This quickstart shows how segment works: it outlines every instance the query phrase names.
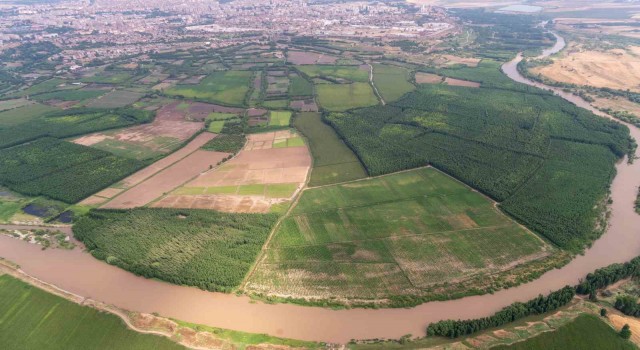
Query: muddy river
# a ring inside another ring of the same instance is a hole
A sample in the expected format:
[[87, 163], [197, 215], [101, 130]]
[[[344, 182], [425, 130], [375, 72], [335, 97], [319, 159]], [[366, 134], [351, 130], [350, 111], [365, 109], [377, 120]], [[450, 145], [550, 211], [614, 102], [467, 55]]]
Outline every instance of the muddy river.
[[[272, 305], [252, 302], [246, 297], [201, 291], [195, 288], [179, 286], [142, 278], [97, 260], [79, 249], [41, 251], [39, 247], [5, 236], [0, 236], [0, 256], [19, 264], [24, 271], [40, 279], [77, 294], [130, 310], [145, 312], [157, 312], [164, 316], [218, 327], [301, 339], [334, 342], [346, 342], [353, 338], [397, 338], [405, 334], [424, 335], [425, 326], [430, 322], [451, 318], [472, 318], [486, 316], [515, 301], [525, 301], [539, 294], [558, 289], [568, 284], [575, 284], [590, 271], [617, 262], [624, 262], [640, 254], [640, 216], [634, 212], [634, 202], [640, 180], [640, 160], [629, 166], [625, 161], [617, 165], [618, 173], [612, 184], [612, 214], [608, 231], [583, 255], [579, 256], [563, 268], [550, 271], [535, 281], [489, 295], [470, 297], [452, 301], [427, 303], [410, 309], [393, 309], [371, 310], [366, 309], [332, 310], [283, 304]], [[506, 74], [513, 79], [528, 84], [545, 87], [529, 81], [518, 74], [516, 64], [522, 58], [518, 57], [502, 67]], [[573, 95], [554, 89], [562, 97], [597, 114], [606, 116], [590, 107], [588, 103]], [[633, 137], [640, 141], [640, 130], [630, 126]], [[557, 50], [565, 46], [559, 44]]]

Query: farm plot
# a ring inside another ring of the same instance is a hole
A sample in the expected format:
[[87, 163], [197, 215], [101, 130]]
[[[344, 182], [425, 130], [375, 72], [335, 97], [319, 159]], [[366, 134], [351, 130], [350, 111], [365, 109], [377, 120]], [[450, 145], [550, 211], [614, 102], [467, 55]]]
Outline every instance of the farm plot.
[[85, 306], [79, 305], [55, 295], [46, 292], [7, 275], [1, 275], [0, 280], [0, 315], [3, 321], [0, 327], [0, 338], [5, 349], [50, 349], [54, 350], [71, 349], [103, 349], [172, 350], [184, 349], [185, 348], [162, 336], [144, 334], [128, 329], [119, 317]]
[[318, 113], [298, 113], [294, 120], [294, 126], [305, 136], [308, 141], [310, 150], [313, 157], [313, 167], [309, 182], [309, 186], [317, 186], [349, 181], [366, 177], [367, 174], [363, 166], [350, 148], [338, 137], [333, 129], [322, 121], [322, 116]]
[[215, 72], [203, 79], [199, 84], [191, 85], [183, 85], [179, 84], [166, 90], [165, 93], [172, 96], [180, 96], [187, 98], [199, 99], [227, 105], [240, 106], [244, 104], [245, 96], [249, 90], [253, 74], [251, 71], [222, 71]]
[[391, 102], [398, 99], [407, 93], [414, 90], [415, 86], [409, 82], [411, 72], [406, 68], [388, 65], [376, 64], [373, 67], [373, 77], [374, 83], [382, 97], [387, 102]]
[[[55, 111], [58, 109], [49, 106], [37, 103], [31, 103], [29, 104], [14, 108], [8, 108], [0, 113], [0, 128], [12, 127], [24, 123], [31, 121], [47, 113]], [[7, 103], [2, 105], [6, 107], [21, 105], [13, 101], [11, 104]]]
[[204, 127], [204, 122], [187, 122], [185, 112], [177, 108], [179, 103], [174, 102], [160, 108], [156, 113], [156, 117], [152, 123], [122, 129], [87, 135], [74, 140], [75, 143], [100, 149], [119, 155], [130, 158], [143, 160], [169, 153]]
[[127, 106], [132, 104], [140, 99], [144, 94], [139, 92], [135, 92], [127, 90], [115, 90], [103, 95], [98, 97], [94, 99], [87, 102], [85, 106], [92, 108], [117, 108]]
[[301, 65], [324, 64], [333, 64], [337, 61], [338, 57], [325, 54], [321, 53], [290, 50], [287, 53], [287, 60], [295, 65]]
[[248, 135], [247, 143], [237, 156], [215, 169], [203, 174], [154, 203], [154, 207], [213, 209], [228, 212], [268, 212], [272, 205], [290, 200], [304, 184], [311, 164], [311, 159], [302, 139], [289, 130]]
[[320, 106], [330, 111], [344, 111], [355, 108], [371, 106], [378, 104], [378, 100], [375, 95], [371, 86], [367, 83], [358, 82], [349, 84], [320, 84], [316, 85], [317, 94]]
[[345, 80], [344, 82], [368, 82], [369, 78], [369, 68], [366, 66], [350, 66], [328, 65], [312, 65], [310, 66], [302, 66], [298, 67], [299, 70], [311, 78], [322, 78], [334, 80], [342, 82], [341, 80]]
[[197, 150], [135, 186], [123, 192], [102, 206], [104, 208], [110, 208], [119, 209], [140, 207], [148, 204], [154, 200], [171, 191], [203, 172], [211, 168], [220, 162], [229, 155], [229, 153], [217, 152], [202, 150]]
[[349, 298], [377, 299], [397, 295], [419, 295], [430, 288], [447, 283], [463, 282], [473, 277], [498, 273], [547, 256], [554, 252], [554, 248], [498, 211], [490, 200], [432, 168], [422, 168], [406, 172], [330, 186], [308, 189], [304, 191], [297, 205], [277, 230], [256, 270], [249, 279], [245, 287], [248, 291], [277, 295], [322, 299], [331, 296]]

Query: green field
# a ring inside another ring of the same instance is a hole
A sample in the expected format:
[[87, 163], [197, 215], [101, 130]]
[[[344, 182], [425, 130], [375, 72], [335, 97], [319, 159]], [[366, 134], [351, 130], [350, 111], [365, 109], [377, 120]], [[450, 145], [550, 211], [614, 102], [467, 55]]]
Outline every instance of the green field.
[[0, 112], [0, 128], [12, 127], [20, 124], [28, 122], [47, 113], [59, 110], [55, 108], [42, 104], [36, 103], [21, 107], [7, 110]]
[[317, 186], [349, 181], [363, 178], [367, 176], [366, 171], [358, 159], [348, 146], [339, 138], [331, 127], [323, 122], [320, 113], [310, 112], [303, 112], [297, 114], [294, 120], [294, 125], [307, 139], [313, 159], [313, 166], [308, 186]]
[[330, 111], [344, 111], [355, 108], [371, 106], [378, 104], [378, 100], [369, 84], [361, 82], [347, 84], [320, 84], [316, 85], [319, 103], [322, 107]]
[[271, 214], [233, 214], [221, 213], [209, 210], [182, 210], [139, 208], [127, 211], [113, 210], [97, 210], [80, 219], [74, 226], [74, 235], [83, 242], [95, 257], [148, 278], [158, 278], [172, 283], [196, 286], [202, 289], [220, 291], [230, 291], [240, 283], [253, 263], [278, 216]]
[[296, 75], [291, 78], [291, 81], [289, 87], [289, 95], [298, 97], [299, 96], [313, 96], [313, 86], [311, 82], [304, 78], [298, 75]]
[[18, 98], [16, 99], [4, 100], [0, 100], [0, 111], [4, 111], [17, 108], [22, 107], [33, 104], [33, 102], [29, 100], [22, 98]]
[[235, 105], [240, 106], [244, 104], [245, 96], [249, 90], [249, 86], [254, 74], [250, 71], [219, 71], [211, 74], [205, 78], [197, 85], [180, 85], [170, 88], [165, 91], [167, 95], [198, 99], [230, 105]]
[[304, 65], [296, 67], [311, 78], [320, 77], [326, 77], [336, 79], [345, 79], [354, 82], [368, 82], [369, 78], [369, 69], [362, 69], [358, 66], [349, 66], [327, 65]]
[[288, 100], [267, 100], [262, 103], [263, 107], [267, 108], [271, 108], [275, 109], [280, 108], [286, 108], [290, 105]]
[[292, 116], [292, 112], [288, 111], [270, 111], [269, 114], [269, 126], [289, 126], [291, 117]]
[[123, 71], [118, 71], [116, 72], [101, 72], [95, 75], [82, 78], [81, 81], [87, 83], [110, 84], [120, 84], [125, 82], [132, 78], [132, 76], [129, 72]]
[[504, 209], [561, 247], [578, 252], [599, 233], [595, 228], [601, 225], [601, 205], [605, 201], [611, 179], [615, 173], [614, 162], [630, 151], [629, 132], [627, 127], [594, 115], [544, 91], [509, 90], [507, 85], [501, 88], [471, 88], [441, 85], [421, 85], [418, 89], [395, 102], [382, 106], [352, 110], [347, 113], [332, 113], [326, 118], [343, 139], [352, 147], [371, 175], [379, 175], [430, 164], [501, 202]]
[[430, 288], [444, 283], [461, 282], [475, 276], [493, 274], [512, 268], [514, 262], [522, 263], [543, 257], [554, 252], [553, 248], [496, 210], [492, 202], [458, 182], [432, 168], [422, 168], [411, 171], [337, 185], [306, 189], [291, 213], [281, 224], [270, 242], [264, 258], [246, 285], [248, 291], [320, 298], [337, 297], [374, 299], [400, 295], [422, 295]]
[[14, 350], [66, 349], [120, 349], [143, 350], [185, 349], [164, 337], [141, 334], [127, 328], [123, 321], [115, 315], [105, 313], [89, 307], [81, 306], [27, 284], [7, 275], [1, 275], [0, 280], [0, 337], [2, 341], [2, 348]]
[[92, 108], [118, 108], [127, 106], [132, 104], [139, 100], [144, 94], [144, 93], [125, 90], [115, 90], [110, 92], [87, 102], [85, 106]]
[[75, 90], [63, 90], [45, 93], [31, 97], [35, 100], [40, 101], [54, 100], [69, 101], [82, 101], [95, 98], [100, 96], [106, 93], [106, 90], [91, 90], [77, 89]]
[[414, 90], [415, 86], [409, 82], [411, 72], [405, 68], [389, 65], [375, 64], [373, 67], [373, 77], [374, 83], [382, 97], [387, 103], [397, 100], [407, 93]]
[[536, 350], [559, 349], [570, 349], [627, 350], [638, 349], [632, 343], [621, 338], [613, 328], [594, 315], [585, 314], [578, 317], [570, 323], [562, 326], [552, 332], [546, 332], [532, 338], [507, 346], [498, 346], [491, 349], [510, 350]]
[[215, 120], [217, 121], [212, 121], [210, 122], [207, 130], [210, 132], [215, 133], [220, 133], [222, 130], [224, 126], [225, 122], [224, 120]]

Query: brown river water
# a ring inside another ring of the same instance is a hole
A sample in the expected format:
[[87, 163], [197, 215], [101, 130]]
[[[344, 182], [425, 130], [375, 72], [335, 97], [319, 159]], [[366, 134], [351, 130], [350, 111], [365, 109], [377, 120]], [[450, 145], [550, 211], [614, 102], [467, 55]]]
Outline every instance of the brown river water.
[[[575, 284], [589, 272], [612, 263], [627, 261], [640, 254], [640, 216], [634, 212], [634, 203], [640, 180], [640, 160], [629, 166], [625, 160], [617, 165], [617, 174], [612, 185], [613, 203], [609, 229], [591, 248], [562, 268], [550, 271], [535, 281], [491, 294], [441, 302], [431, 302], [409, 309], [362, 309], [334, 310], [283, 304], [271, 305], [252, 301], [247, 297], [201, 291], [195, 288], [179, 286], [139, 277], [95, 259], [89, 254], [78, 249], [70, 251], [52, 249], [43, 251], [37, 246], [5, 236], [0, 236], [0, 256], [19, 264], [26, 273], [71, 292], [129, 310], [143, 312], [157, 312], [164, 316], [212, 326], [257, 333], [265, 333], [285, 337], [339, 343], [344, 343], [351, 339], [398, 338], [406, 334], [422, 336], [428, 323], [444, 319], [472, 318], [487, 316], [516, 301], [524, 301], [570, 284]], [[545, 88], [540, 84], [530, 82], [518, 74], [516, 67], [519, 57], [503, 66], [504, 73], [515, 80]], [[562, 97], [601, 116], [607, 117], [576, 96], [555, 90]], [[640, 141], [640, 130], [630, 126], [633, 137]], [[564, 41], [556, 45], [556, 52], [564, 47]], [[545, 54], [553, 54], [552, 49]]]

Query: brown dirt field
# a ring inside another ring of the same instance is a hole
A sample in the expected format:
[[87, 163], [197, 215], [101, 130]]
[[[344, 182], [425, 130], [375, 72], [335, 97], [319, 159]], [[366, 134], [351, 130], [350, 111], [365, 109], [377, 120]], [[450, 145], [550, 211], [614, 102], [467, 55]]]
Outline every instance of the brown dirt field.
[[268, 111], [268, 110], [260, 108], [251, 108], [247, 110], [247, 115], [250, 117], [256, 117], [265, 115]]
[[175, 83], [173, 82], [165, 82], [167, 81], [154, 85], [152, 88], [152, 90], [162, 90], [166, 89], [170, 87]]
[[336, 62], [337, 58], [338, 57], [313, 52], [293, 51], [288, 51], [287, 56], [287, 60], [292, 63], [296, 65], [322, 64], [332, 64]]
[[640, 320], [633, 317], [629, 317], [621, 315], [615, 314], [609, 314], [608, 318], [618, 332], [625, 324], [629, 324], [632, 333], [631, 340], [635, 344], [640, 346]]
[[122, 189], [116, 188], [107, 188], [95, 194], [94, 196], [106, 198], [111, 198], [122, 192]]
[[466, 87], [479, 88], [481, 84], [476, 82], [469, 81], [451, 78], [447, 77], [444, 81], [445, 84], [453, 86], [461, 86]]
[[465, 65], [471, 67], [475, 67], [479, 64], [480, 60], [479, 58], [461, 57], [457, 56], [444, 54], [440, 56], [440, 59], [444, 61], [439, 64], [449, 65], [460, 64]]
[[550, 65], [531, 69], [532, 74], [541, 74], [552, 80], [579, 85], [588, 85], [596, 87], [605, 87], [623, 90], [629, 89], [636, 92], [640, 92], [640, 58], [631, 52], [638, 52], [638, 47], [631, 50], [587, 51], [580, 51], [580, 48], [573, 47], [570, 52], [557, 59]]
[[154, 174], [185, 157], [198, 149], [217, 135], [205, 132], [199, 135], [181, 149], [156, 162], [126, 178], [122, 182], [123, 186], [126, 188], [136, 185]]
[[415, 76], [416, 83], [421, 84], [437, 84], [442, 82], [444, 78], [440, 76], [435, 74], [421, 72], [417, 72]]
[[226, 212], [251, 213], [264, 213], [268, 212], [272, 204], [281, 202], [281, 200], [267, 199], [260, 196], [217, 195], [169, 195], [154, 203], [152, 207], [184, 208], [201, 209], [208, 209]]
[[601, 98], [591, 95], [596, 100], [591, 104], [599, 108], [609, 108], [615, 111], [626, 111], [635, 115], [640, 116], [640, 104], [636, 103], [630, 101], [625, 98], [618, 97], [608, 98]]
[[[187, 188], [199, 187], [204, 188], [226, 186], [233, 186], [257, 184], [280, 184], [297, 183], [300, 189], [305, 182], [311, 166], [311, 157], [306, 147], [272, 148], [273, 141], [297, 136], [289, 130], [254, 134], [249, 135], [247, 145], [238, 155], [221, 166], [198, 176], [183, 186]], [[283, 199], [268, 198], [263, 195], [213, 195], [195, 194], [183, 195], [171, 194], [154, 203], [155, 207], [190, 208], [202, 208], [233, 212], [267, 212], [273, 204], [281, 202]]]
[[146, 205], [155, 199], [185, 183], [192, 178], [205, 171], [216, 164], [229, 155], [228, 153], [204, 151], [205, 150], [197, 150], [178, 162], [168, 167], [157, 174], [121, 194], [103, 206], [103, 208], [132, 208]]
[[214, 104], [199, 102], [193, 102], [189, 107], [188, 111], [189, 115], [199, 115], [205, 118], [208, 114], [212, 112], [231, 113], [241, 113], [245, 110], [241, 108], [232, 107], [228, 107]]
[[290, 108], [291, 108], [304, 112], [316, 112], [318, 111], [318, 107], [315, 102], [311, 99], [312, 100], [295, 100], [290, 102]]
[[183, 141], [189, 138], [204, 127], [204, 123], [187, 121], [184, 113], [175, 108], [180, 102], [174, 102], [164, 106], [157, 111], [156, 118], [150, 123], [131, 127], [115, 131], [90, 134], [79, 138], [73, 141], [75, 143], [90, 146], [108, 139], [139, 144], [163, 152], [171, 151], [154, 143], [154, 139], [158, 137], [168, 137]]
[[105, 202], [106, 200], [105, 198], [96, 196], [90, 196], [79, 203], [79, 204], [84, 205], [90, 206], [99, 205]]

